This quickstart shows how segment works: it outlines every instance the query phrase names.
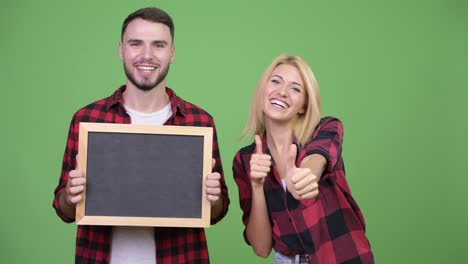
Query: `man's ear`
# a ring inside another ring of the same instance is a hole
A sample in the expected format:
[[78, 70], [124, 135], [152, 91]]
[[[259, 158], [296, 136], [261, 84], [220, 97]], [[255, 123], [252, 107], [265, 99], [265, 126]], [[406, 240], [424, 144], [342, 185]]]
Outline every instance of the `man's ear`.
[[170, 63], [172, 64], [175, 58], [176, 52], [176, 50], [174, 44], [171, 49], [172, 53]]
[[118, 49], [119, 57], [122, 61], [123, 60], [122, 47], [122, 42], [120, 41], [118, 45]]

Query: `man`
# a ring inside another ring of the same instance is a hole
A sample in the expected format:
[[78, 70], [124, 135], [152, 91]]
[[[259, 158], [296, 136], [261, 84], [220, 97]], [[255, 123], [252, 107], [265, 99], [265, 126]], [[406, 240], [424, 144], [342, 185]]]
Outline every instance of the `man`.
[[[175, 57], [174, 38], [174, 27], [171, 17], [165, 12], [157, 8], [143, 8], [129, 15], [123, 23], [119, 51], [127, 78], [126, 84], [117, 89], [110, 97], [97, 101], [77, 111], [71, 122], [59, 184], [55, 190], [54, 207], [59, 217], [66, 222], [73, 222], [75, 218], [75, 206], [82, 198], [85, 182], [83, 172], [75, 169], [78, 144], [79, 122], [97, 122], [168, 125], [214, 127], [213, 143], [213, 155], [214, 163], [213, 172], [206, 176], [206, 197], [211, 203], [211, 223], [214, 224], [222, 219], [227, 212], [229, 203], [228, 191], [224, 179], [214, 122], [211, 116], [202, 109], [179, 98], [170, 88], [166, 87], [166, 76]], [[209, 263], [208, 252], [204, 228], [167, 228], [90, 226], [80, 225], [77, 230], [76, 253], [75, 263], [156, 263]]]

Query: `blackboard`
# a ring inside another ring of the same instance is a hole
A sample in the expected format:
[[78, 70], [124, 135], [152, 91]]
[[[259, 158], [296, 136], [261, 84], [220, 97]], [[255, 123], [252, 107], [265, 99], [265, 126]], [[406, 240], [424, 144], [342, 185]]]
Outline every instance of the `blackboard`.
[[212, 156], [212, 128], [204, 127], [135, 125], [127, 124], [89, 123], [81, 122], [79, 133], [78, 168], [85, 173], [86, 181], [84, 198], [76, 207], [76, 223], [80, 225], [110, 225], [143, 226], [206, 227], [210, 225], [210, 204], [205, 195], [205, 176], [211, 172]]

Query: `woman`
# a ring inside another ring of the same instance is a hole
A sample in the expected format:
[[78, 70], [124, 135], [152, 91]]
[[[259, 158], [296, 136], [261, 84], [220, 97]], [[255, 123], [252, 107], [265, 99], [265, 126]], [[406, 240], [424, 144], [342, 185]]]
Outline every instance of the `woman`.
[[249, 118], [244, 133], [245, 137], [254, 136], [254, 143], [239, 150], [233, 161], [233, 174], [239, 189], [240, 204], [243, 211], [244, 238], [258, 256], [268, 257], [273, 247], [275, 252], [275, 263], [374, 263], [370, 245], [364, 233], [365, 223], [359, 208], [352, 197], [347, 183], [341, 154], [343, 131], [341, 121], [332, 117], [321, 118], [320, 100], [317, 83], [313, 73], [305, 61], [296, 56], [282, 55], [275, 59], [262, 75], [253, 97]]

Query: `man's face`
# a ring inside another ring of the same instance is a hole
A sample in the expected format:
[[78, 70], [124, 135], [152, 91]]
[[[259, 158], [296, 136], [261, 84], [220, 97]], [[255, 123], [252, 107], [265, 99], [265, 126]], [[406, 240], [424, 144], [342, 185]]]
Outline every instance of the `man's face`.
[[119, 55], [123, 62], [126, 76], [128, 80], [127, 85], [133, 85], [137, 88], [144, 91], [149, 91], [161, 83], [165, 85], [165, 79], [169, 69], [169, 64], [173, 62], [175, 51], [172, 41], [169, 27], [163, 24], [144, 20], [137, 18], [129, 23], [123, 35], [122, 41], [119, 46]]

